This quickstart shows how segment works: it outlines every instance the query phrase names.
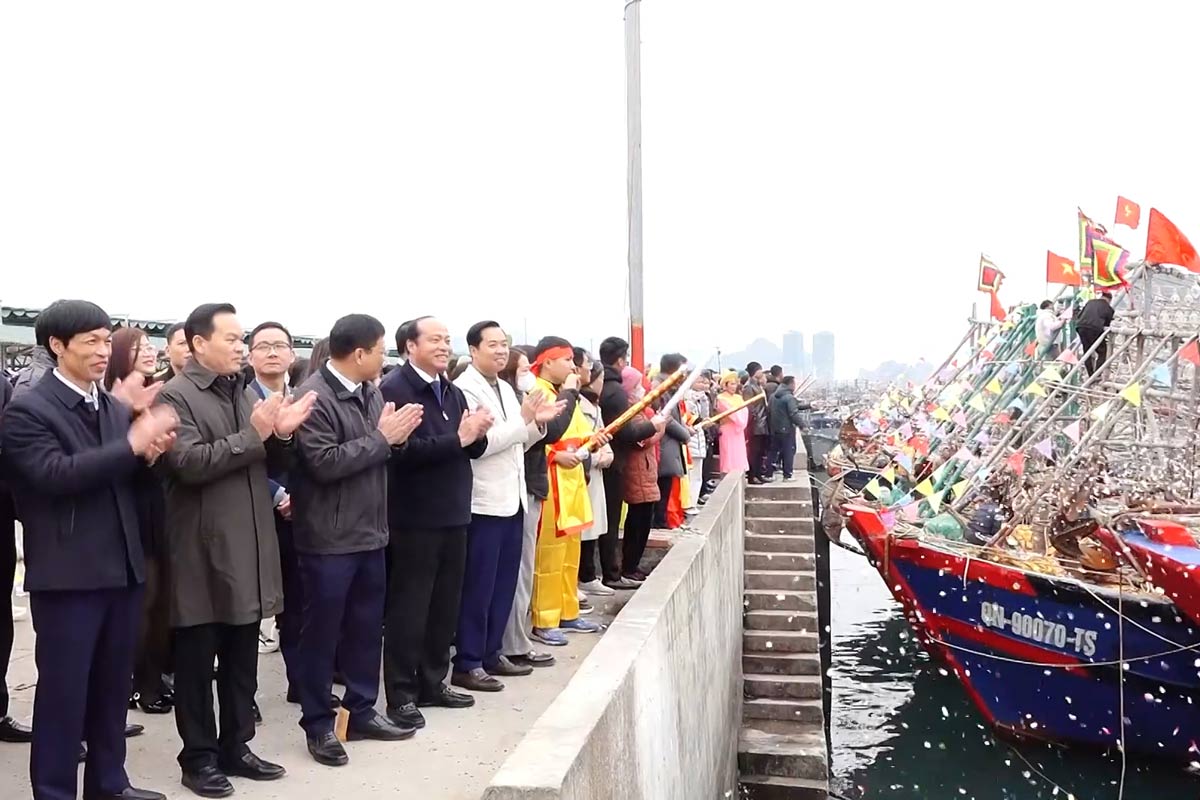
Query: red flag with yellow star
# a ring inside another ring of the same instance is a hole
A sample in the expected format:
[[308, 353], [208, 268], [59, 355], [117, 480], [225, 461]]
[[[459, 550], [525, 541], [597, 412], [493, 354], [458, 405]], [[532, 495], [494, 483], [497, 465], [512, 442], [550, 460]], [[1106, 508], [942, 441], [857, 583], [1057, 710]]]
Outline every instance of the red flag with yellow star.
[[1082, 276], [1074, 261], [1056, 254], [1051, 251], [1047, 251], [1047, 276], [1046, 281], [1050, 283], [1074, 286], [1082, 286]]
[[1124, 225], [1132, 229], [1136, 229], [1140, 221], [1140, 205], [1123, 197], [1118, 195], [1115, 219], [1115, 223]]

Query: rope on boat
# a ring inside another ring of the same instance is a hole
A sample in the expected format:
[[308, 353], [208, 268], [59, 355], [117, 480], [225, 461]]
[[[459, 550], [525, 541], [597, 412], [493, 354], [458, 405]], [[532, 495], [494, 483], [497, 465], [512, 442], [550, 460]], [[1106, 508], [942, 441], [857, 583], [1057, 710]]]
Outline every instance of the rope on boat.
[[[1152, 660], [1176, 654], [1180, 652], [1200, 650], [1200, 643], [1189, 645], [1158, 653], [1124, 659], [1103, 661], [1088, 661], [1065, 664], [1054, 664], [1024, 659], [1019, 659], [982, 652], [977, 650], [948, 642], [943, 639], [934, 637], [936, 642], [951, 649], [959, 651], [976, 656], [1018, 665], [1040, 667], [1046, 669], [1082, 669], [1092, 667], [1104, 667]], [[1123, 639], [1119, 629], [1119, 637]]]
[[1121, 774], [1118, 792], [1118, 800], [1123, 800], [1126, 774], [1125, 717], [1125, 682], [1124, 655], [1124, 640], [1123, 585], [1118, 582], [1118, 632], [1119, 658], [1122, 662], [1122, 666], [1119, 670], [1119, 711], [1120, 735], [1119, 742], [1121, 761]]
[[1059, 792], [1064, 794], [1068, 800], [1074, 800], [1077, 796], [1072, 792], [1061, 786], [1051, 779], [1038, 769], [1018, 750], [1010, 745], [1009, 750], [1026, 765], [1030, 771], [1054, 788], [1056, 796]]

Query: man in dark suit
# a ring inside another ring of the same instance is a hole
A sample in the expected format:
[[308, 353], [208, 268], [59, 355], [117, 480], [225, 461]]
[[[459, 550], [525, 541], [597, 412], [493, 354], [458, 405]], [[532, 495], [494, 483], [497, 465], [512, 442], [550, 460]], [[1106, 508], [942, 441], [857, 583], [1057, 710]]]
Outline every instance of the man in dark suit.
[[109, 315], [91, 302], [59, 301], [42, 312], [50, 349], [58, 365], [5, 412], [1, 447], [26, 535], [26, 577], [36, 634], [35, 658], [39, 676], [34, 705], [35, 727], [29, 766], [34, 800], [75, 800], [80, 740], [89, 745], [84, 774], [84, 797], [164, 800], [163, 794], [131, 788], [125, 769], [125, 724], [146, 568], [138, 526], [134, 476], [142, 460], [152, 461], [172, 444], [177, 418], [169, 409], [147, 409], [154, 393], [137, 382], [117, 386], [111, 394], [98, 390], [111, 354]]
[[336, 321], [329, 336], [330, 359], [301, 385], [300, 391], [317, 395], [315, 409], [296, 434], [297, 465], [292, 471], [297, 562], [306, 598], [301, 636], [298, 691], [303, 711], [301, 727], [305, 730], [309, 752], [317, 762], [332, 767], [349, 763], [347, 753], [334, 734], [335, 715], [327, 703], [338, 654], [346, 685], [344, 704], [349, 714], [348, 739], [402, 740], [413, 736], [416, 727], [395, 725], [376, 711], [387, 581], [386, 548], [389, 537], [387, 511], [387, 462], [420, 423], [422, 407], [413, 403], [398, 410], [385, 402], [373, 382], [379, 376], [386, 350], [383, 325], [371, 315], [352, 314]]
[[[32, 741], [32, 730], [9, 716], [9, 699], [6, 680], [8, 663], [11, 656], [14, 639], [12, 608], [12, 590], [17, 559], [15, 543], [15, 507], [11, 492], [0, 473], [0, 590], [3, 594], [3, 600], [0, 604], [0, 742], [25, 743]], [[12, 388], [7, 379], [0, 375], [0, 420], [11, 398]]]
[[380, 386], [384, 399], [399, 408], [415, 403], [423, 407], [423, 420], [391, 462], [388, 495], [390, 533], [389, 552], [390, 569], [384, 647], [384, 680], [389, 717], [399, 725], [420, 728], [426, 723], [417, 706], [470, 707], [475, 698], [445, 686], [450, 648], [455, 635], [465, 569], [467, 528], [471, 521], [472, 459], [482, 456], [487, 446], [486, 434], [494, 419], [485, 408], [470, 414], [464, 393], [444, 377], [451, 353], [451, 340], [446, 326], [432, 317], [423, 317], [403, 324], [397, 333], [397, 348], [407, 355], [407, 363], [387, 376]]

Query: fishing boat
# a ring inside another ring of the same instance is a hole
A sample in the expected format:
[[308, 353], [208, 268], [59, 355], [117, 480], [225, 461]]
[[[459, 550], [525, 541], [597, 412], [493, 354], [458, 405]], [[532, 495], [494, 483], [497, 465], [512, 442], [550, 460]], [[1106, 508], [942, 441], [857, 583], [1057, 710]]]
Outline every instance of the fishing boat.
[[1200, 762], [1200, 449], [1200, 351], [1196, 337], [1200, 281], [1169, 268], [1136, 264], [1107, 339], [1109, 359], [1084, 370], [1089, 357], [1064, 327], [1061, 352], [1041, 352], [1033, 342], [1034, 306], [1019, 307], [1007, 323], [984, 331], [976, 323], [945, 365], [921, 388], [892, 387], [874, 408], [854, 421], [859, 436], [843, 438], [841, 461], [868, 468], [853, 481], [832, 479], [826, 530], [843, 523], [898, 601], [923, 646], [954, 673], [988, 724], [1006, 736]]

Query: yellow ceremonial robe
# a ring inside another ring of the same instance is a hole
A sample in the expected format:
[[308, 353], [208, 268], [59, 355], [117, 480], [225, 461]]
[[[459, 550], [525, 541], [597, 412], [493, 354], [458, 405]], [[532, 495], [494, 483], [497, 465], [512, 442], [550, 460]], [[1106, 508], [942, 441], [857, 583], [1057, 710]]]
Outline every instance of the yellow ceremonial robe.
[[[541, 503], [532, 597], [532, 623], [534, 628], [557, 628], [561, 620], [573, 620], [579, 617], [577, 589], [581, 545], [580, 534], [592, 526], [593, 518], [583, 464], [568, 469], [553, 463], [553, 454], [579, 448], [591, 435], [594, 429], [577, 405], [567, 429], [558, 443], [546, 447], [549, 483], [548, 497]], [[553, 385], [539, 377], [537, 385], [551, 397], [556, 395]]]

